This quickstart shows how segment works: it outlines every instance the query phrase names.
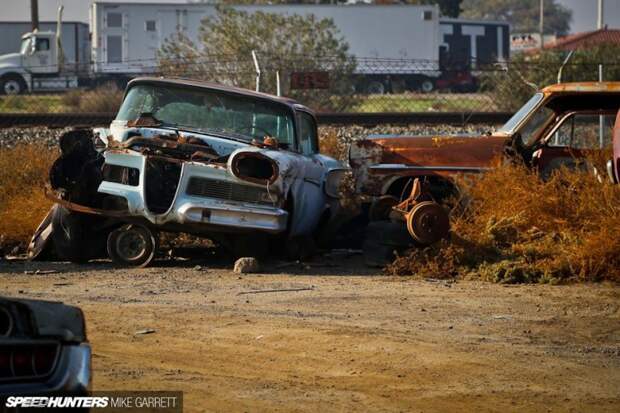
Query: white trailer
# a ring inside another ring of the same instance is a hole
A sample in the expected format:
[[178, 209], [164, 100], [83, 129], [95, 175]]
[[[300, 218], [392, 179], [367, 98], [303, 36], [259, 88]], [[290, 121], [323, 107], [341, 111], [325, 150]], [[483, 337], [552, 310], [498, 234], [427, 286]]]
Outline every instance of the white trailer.
[[[307, 5], [238, 5], [233, 7], [238, 10], [253, 13], [258, 11], [286, 15], [315, 15], [318, 19], [331, 18], [349, 46], [349, 52], [359, 60], [358, 74], [370, 76], [368, 86], [381, 93], [383, 86], [372, 77], [384, 77], [396, 69], [398, 74], [418, 74], [421, 81], [439, 76], [439, 11], [437, 6], [397, 5]], [[155, 4], [94, 2], [91, 7], [92, 55], [95, 71], [101, 73], [141, 73], [154, 70], [156, 65], [156, 52], [170, 36], [180, 32], [192, 40], [197, 40], [202, 19], [216, 14], [216, 5], [200, 3], [180, 4]], [[385, 65], [370, 66], [365, 64], [365, 59], [386, 59]], [[427, 83], [426, 88], [432, 89], [432, 83]]]
[[[259, 11], [287, 15], [314, 15], [318, 18], [331, 18], [349, 46], [349, 51], [357, 60], [357, 89], [369, 93], [383, 93], [387, 91], [418, 90], [429, 92], [437, 87], [468, 90], [476, 84], [469, 70], [482, 58], [489, 60], [507, 58], [509, 29], [506, 23], [441, 19], [437, 5], [238, 5], [233, 7], [251, 14]], [[90, 62], [70, 65], [62, 51], [62, 35], [49, 31], [23, 34], [21, 52], [0, 56], [0, 93], [21, 93], [25, 91], [50, 91], [82, 86], [92, 86], [112, 80], [122, 83], [134, 75], [157, 72], [157, 50], [172, 36], [180, 32], [197, 43], [202, 19], [217, 14], [216, 5], [204, 3], [139, 3], [96, 1], [90, 7]]]

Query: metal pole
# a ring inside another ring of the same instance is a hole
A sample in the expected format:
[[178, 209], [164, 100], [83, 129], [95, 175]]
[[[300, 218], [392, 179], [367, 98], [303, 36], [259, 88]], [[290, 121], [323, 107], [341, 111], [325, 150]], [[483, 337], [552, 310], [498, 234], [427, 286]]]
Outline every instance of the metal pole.
[[[600, 115], [599, 118], [599, 140], [600, 148], [603, 148], [605, 143], [604, 128], [604, 116]], [[597, 25], [598, 30], [603, 29], [603, 7], [604, 3], [603, 0], [598, 0], [598, 18]], [[598, 78], [599, 82], [603, 82], [603, 64], [599, 62], [598, 69]]]
[[256, 91], [259, 92], [260, 90], [260, 82], [261, 72], [257, 57], [255, 50], [252, 50], [251, 54], [254, 62], [256, 74]]
[[544, 46], [544, 0], [540, 0], [539, 30], [540, 36], [540, 49], [542, 50]]
[[38, 0], [30, 0], [31, 12], [31, 17], [32, 31], [38, 30], [39, 26], [38, 5]]

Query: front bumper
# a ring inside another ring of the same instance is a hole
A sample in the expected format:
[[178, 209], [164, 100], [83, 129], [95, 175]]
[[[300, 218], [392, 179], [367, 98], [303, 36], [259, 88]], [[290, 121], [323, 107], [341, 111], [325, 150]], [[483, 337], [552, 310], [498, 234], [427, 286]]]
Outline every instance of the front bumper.
[[98, 192], [126, 199], [128, 216], [142, 217], [155, 225], [178, 224], [201, 224], [215, 226], [221, 231], [229, 227], [232, 232], [242, 229], [278, 233], [286, 230], [288, 219], [288, 212], [277, 206], [277, 201], [270, 205], [237, 201], [233, 199], [219, 199], [188, 194], [187, 189], [191, 178], [200, 178], [223, 181], [236, 185], [244, 185], [249, 188], [257, 186], [239, 180], [229, 174], [224, 166], [187, 161], [182, 163], [176, 191], [169, 208], [165, 212], [157, 213], [149, 209], [146, 192], [148, 183], [146, 171], [148, 157], [137, 152], [127, 150], [122, 152], [110, 151], [105, 154], [106, 164], [137, 169], [139, 176], [139, 183], [135, 186], [115, 182], [103, 181], [98, 188]]

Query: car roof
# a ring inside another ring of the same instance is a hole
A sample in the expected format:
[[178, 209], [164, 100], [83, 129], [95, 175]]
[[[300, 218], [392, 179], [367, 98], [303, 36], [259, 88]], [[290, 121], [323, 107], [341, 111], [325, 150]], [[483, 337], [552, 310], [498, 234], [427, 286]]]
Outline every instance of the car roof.
[[285, 105], [294, 110], [302, 110], [310, 112], [314, 116], [314, 112], [309, 108], [290, 98], [272, 95], [267, 93], [253, 91], [246, 89], [212, 82], [197, 80], [177, 78], [155, 77], [140, 77], [132, 79], [128, 84], [127, 89], [136, 84], [151, 84], [172, 85], [186, 87], [192, 87], [212, 90], [260, 99], [269, 101]]
[[592, 93], [596, 92], [603, 93], [620, 93], [620, 82], [615, 82], [612, 81], [608, 82], [583, 82], [561, 83], [551, 85], [542, 89], [542, 92], [547, 94], [558, 93]]

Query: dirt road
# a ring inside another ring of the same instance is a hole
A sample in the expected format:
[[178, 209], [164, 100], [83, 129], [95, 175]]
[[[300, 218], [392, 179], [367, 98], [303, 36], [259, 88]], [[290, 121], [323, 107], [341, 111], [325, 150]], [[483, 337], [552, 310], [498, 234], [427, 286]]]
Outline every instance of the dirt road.
[[[90, 341], [94, 350], [94, 390], [184, 390], [186, 411], [378, 411], [613, 412], [620, 411], [620, 285], [506, 286], [470, 281], [449, 282], [386, 277], [363, 268], [358, 257], [332, 256], [310, 266], [268, 267], [264, 274], [237, 276], [228, 265], [191, 262], [161, 263], [150, 269], [115, 269], [108, 262], [76, 267], [68, 264], [0, 263], [0, 295], [61, 300], [81, 307], [86, 314]], [[23, 273], [38, 268], [59, 270], [56, 274], [34, 275]], [[241, 294], [246, 292], [279, 289], [306, 289], [298, 291]], [[146, 328], [155, 330], [153, 334], [135, 335]]]

